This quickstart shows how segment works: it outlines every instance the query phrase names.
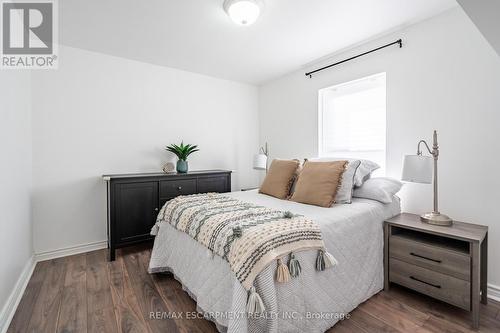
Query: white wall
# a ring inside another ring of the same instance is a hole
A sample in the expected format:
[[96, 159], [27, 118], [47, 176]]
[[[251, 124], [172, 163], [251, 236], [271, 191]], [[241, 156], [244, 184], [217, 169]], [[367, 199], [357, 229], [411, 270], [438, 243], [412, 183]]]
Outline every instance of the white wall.
[[4, 70], [0, 72], [0, 152], [1, 156], [0, 167], [0, 331], [9, 314], [7, 302], [22, 272], [32, 256], [32, 232], [30, 198], [32, 169], [31, 168], [31, 157], [32, 151], [31, 136], [30, 83], [29, 71]]
[[[317, 115], [318, 89], [381, 72], [387, 72], [387, 175], [400, 179], [403, 155], [415, 153], [417, 141], [422, 138], [432, 140], [432, 129], [437, 129], [440, 137], [441, 154], [439, 164], [440, 210], [459, 220], [489, 225], [490, 229], [489, 258], [489, 282], [500, 286], [500, 212], [499, 208], [500, 182], [496, 169], [500, 162], [500, 58], [482, 36], [461, 9], [457, 8], [431, 19], [339, 55], [331, 60], [339, 60], [403, 36], [405, 46], [401, 49], [395, 47], [383, 50], [318, 74], [311, 79], [305, 77], [304, 72], [317, 66], [295, 72], [264, 85], [260, 91], [260, 140], [269, 142], [273, 157], [306, 157], [317, 155]], [[403, 211], [420, 213], [432, 209], [432, 188], [426, 185], [407, 184], [401, 194]]]
[[257, 182], [258, 172], [252, 170], [252, 155], [258, 151], [258, 91], [256, 87], [163, 67], [138, 62], [67, 47], [60, 47], [60, 65], [58, 71], [36, 71], [32, 75], [33, 103], [33, 160], [34, 190], [33, 205], [34, 227], [34, 245], [36, 253], [106, 240], [105, 187], [100, 175], [107, 173], [120, 173], [160, 171], [162, 166], [171, 156], [164, 149], [164, 145], [181, 142], [198, 144], [201, 150], [190, 157], [189, 161], [191, 170], [220, 168], [233, 170], [233, 189], [253, 185]]

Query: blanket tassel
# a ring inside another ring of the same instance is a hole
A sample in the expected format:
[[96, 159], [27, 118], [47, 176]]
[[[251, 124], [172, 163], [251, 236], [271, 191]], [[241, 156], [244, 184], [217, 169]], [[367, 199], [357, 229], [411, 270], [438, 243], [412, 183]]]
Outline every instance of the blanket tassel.
[[301, 271], [301, 267], [299, 262], [295, 257], [293, 253], [290, 254], [290, 259], [288, 264], [291, 277], [295, 278], [299, 276]]
[[335, 259], [333, 255], [328, 252], [324, 252], [325, 269], [326, 268], [328, 268], [336, 266], [338, 263], [336, 259]]
[[332, 267], [338, 264], [337, 260], [329, 253], [323, 250], [319, 250], [316, 262], [316, 269], [319, 271], [323, 271], [328, 268]]
[[277, 263], [278, 265], [276, 273], [276, 278], [277, 282], [282, 282], [280, 283], [288, 282], [290, 279], [290, 274], [287, 266], [283, 263], [282, 259], [277, 259]]
[[262, 300], [258, 293], [256, 292], [255, 287], [252, 286], [250, 290], [250, 294], [247, 303], [247, 312], [252, 314], [257, 313], [261, 313], [265, 311], [265, 308]]
[[158, 224], [155, 224], [152, 228], [150, 232], [151, 237], [152, 236], [156, 236], [158, 234], [159, 228]]

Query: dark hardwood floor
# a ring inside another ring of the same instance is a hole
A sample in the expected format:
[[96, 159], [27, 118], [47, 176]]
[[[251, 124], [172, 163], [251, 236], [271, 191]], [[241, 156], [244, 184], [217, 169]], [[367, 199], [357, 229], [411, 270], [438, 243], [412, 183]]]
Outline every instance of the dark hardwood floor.
[[[162, 274], [151, 275], [146, 272], [151, 248], [145, 245], [119, 250], [117, 254], [117, 260], [113, 262], [106, 262], [106, 251], [97, 251], [38, 263], [15, 315], [7, 332], [34, 332], [38, 333], [51, 332], [209, 332], [216, 332], [215, 326], [212, 322], [201, 319], [174, 318], [170, 319], [150, 319], [150, 312], [190, 313], [196, 310], [196, 304], [182, 289], [181, 285], [171, 276]], [[327, 332], [331, 333], [359, 332], [363, 333], [384, 332], [437, 332], [475, 332], [470, 329], [470, 313], [396, 286], [389, 292], [381, 292], [364, 303], [351, 313], [351, 318], [340, 322]], [[500, 304], [490, 300], [489, 305], [481, 307], [481, 326], [479, 332], [500, 332]]]

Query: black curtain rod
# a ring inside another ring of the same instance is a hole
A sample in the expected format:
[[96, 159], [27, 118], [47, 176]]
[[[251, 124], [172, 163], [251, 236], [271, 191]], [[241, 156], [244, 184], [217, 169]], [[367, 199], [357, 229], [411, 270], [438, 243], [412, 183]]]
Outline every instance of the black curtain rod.
[[402, 43], [402, 39], [398, 39], [398, 40], [388, 44], [379, 47], [363, 53], [344, 60], [338, 62], [321, 68], [315, 70], [310, 72], [305, 73], [305, 75], [310, 77], [311, 78], [312, 78], [312, 74], [314, 74], [318, 72], [349, 61], [368, 54], [379, 50], [396, 44], [398, 44], [401, 49], [403, 45]]

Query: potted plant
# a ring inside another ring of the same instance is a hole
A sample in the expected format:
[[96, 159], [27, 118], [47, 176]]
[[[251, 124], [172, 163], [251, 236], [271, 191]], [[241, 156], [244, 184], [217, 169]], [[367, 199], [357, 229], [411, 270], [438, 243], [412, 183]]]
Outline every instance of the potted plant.
[[197, 145], [192, 145], [190, 144], [184, 145], [182, 141], [180, 145], [172, 144], [166, 147], [166, 150], [171, 152], [175, 154], [178, 158], [176, 169], [178, 173], [188, 173], [188, 166], [187, 157], [191, 154], [199, 150]]

